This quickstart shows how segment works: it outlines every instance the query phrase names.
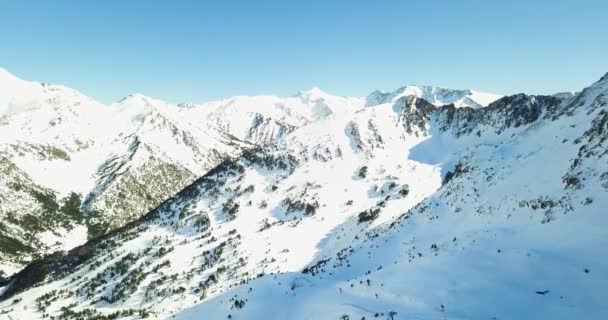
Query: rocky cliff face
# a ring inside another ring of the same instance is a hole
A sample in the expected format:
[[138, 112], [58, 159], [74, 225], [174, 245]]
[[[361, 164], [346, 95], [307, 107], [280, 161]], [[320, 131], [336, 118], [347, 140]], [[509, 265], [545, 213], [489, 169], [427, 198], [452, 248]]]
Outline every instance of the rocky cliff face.
[[504, 97], [495, 101], [485, 108], [478, 110], [467, 108], [458, 108], [450, 106], [440, 109], [435, 116], [435, 121], [437, 122], [439, 130], [443, 132], [450, 132], [457, 137], [464, 135], [475, 134], [480, 135], [486, 131], [499, 135], [509, 129], [530, 125], [543, 117], [551, 117], [556, 115], [558, 107], [567, 100], [552, 96], [531, 96], [523, 94]]

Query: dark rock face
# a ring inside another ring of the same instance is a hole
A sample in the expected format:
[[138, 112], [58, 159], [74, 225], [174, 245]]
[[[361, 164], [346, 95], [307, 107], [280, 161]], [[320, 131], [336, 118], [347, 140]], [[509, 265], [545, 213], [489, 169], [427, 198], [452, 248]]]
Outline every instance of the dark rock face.
[[454, 178], [458, 177], [464, 174], [470, 170], [466, 166], [466, 165], [462, 163], [458, 163], [455, 167], [453, 173], [452, 171], [448, 171], [443, 179], [442, 184], [443, 185], [447, 184], [449, 182]]
[[556, 113], [560, 105], [564, 100], [560, 98], [552, 96], [531, 96], [523, 94], [516, 95], [504, 97], [494, 102], [487, 107], [481, 109], [461, 108], [457, 108], [452, 105], [445, 106], [439, 109], [435, 114], [435, 120], [438, 125], [441, 132], [451, 132], [457, 137], [474, 133], [480, 136], [486, 127], [498, 135], [508, 129], [531, 124], [541, 118], [541, 116], [548, 117]]
[[431, 114], [436, 110], [436, 106], [423, 99], [412, 96], [406, 96], [397, 100], [393, 106], [393, 110], [399, 114], [398, 122], [402, 124], [405, 130], [408, 134], [413, 134], [417, 136], [420, 134], [425, 136], [427, 133], [427, 125]]

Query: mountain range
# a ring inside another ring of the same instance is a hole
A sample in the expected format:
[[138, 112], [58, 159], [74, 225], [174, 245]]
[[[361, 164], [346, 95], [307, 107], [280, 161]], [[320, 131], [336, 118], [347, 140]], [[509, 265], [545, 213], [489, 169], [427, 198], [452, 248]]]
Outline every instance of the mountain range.
[[474, 91], [411, 85], [390, 92], [374, 91], [366, 97], [339, 97], [314, 88], [289, 97], [243, 96], [208, 103], [175, 105], [136, 94], [107, 106], [67, 87], [24, 81], [0, 69], [0, 277], [0, 319], [136, 319], [148, 317], [186, 319], [490, 319], [537, 318], [566, 319], [582, 316], [599, 320], [607, 311], [602, 294], [608, 283], [606, 218], [602, 209], [608, 205], [608, 76], [575, 94], [502, 96]]

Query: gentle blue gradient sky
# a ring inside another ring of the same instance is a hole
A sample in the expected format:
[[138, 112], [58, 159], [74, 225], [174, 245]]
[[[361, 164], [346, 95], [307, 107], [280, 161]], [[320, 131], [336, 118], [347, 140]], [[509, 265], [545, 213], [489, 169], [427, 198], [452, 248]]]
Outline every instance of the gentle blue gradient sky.
[[339, 1], [231, 1], [62, 1], [0, 0], [0, 66], [23, 78], [68, 85], [104, 102], [114, 101], [134, 91], [174, 102], [199, 102], [235, 95], [268, 94], [289, 95], [316, 85], [333, 94], [363, 96], [375, 89], [391, 90], [407, 83], [431, 84], [455, 88], [470, 88], [505, 94], [520, 92], [543, 93], [578, 90], [600, 78], [608, 69], [608, 0], [519, 0], [503, 1], [477, 0], [455, 1], [424, 0], [380, 1], [347, 0]]

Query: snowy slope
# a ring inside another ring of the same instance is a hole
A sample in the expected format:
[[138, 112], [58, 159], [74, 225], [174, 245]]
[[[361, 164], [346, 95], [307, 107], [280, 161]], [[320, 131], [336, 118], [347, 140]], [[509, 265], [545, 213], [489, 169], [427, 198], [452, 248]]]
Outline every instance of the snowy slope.
[[41, 98], [46, 96], [45, 87], [43, 84], [22, 80], [7, 71], [7, 70], [0, 68], [0, 85], [3, 89], [0, 95], [0, 118], [29, 108], [34, 108]]
[[[134, 319], [146, 317], [189, 319], [358, 319], [365, 318], [424, 319], [601, 318], [605, 314], [606, 260], [607, 222], [602, 210], [608, 203], [608, 165], [605, 151], [608, 128], [608, 76], [571, 99], [520, 95], [504, 97], [479, 110], [452, 105], [439, 107], [416, 95], [402, 96], [380, 104], [334, 109], [313, 121], [308, 111], [297, 114], [307, 121], [268, 145], [261, 145], [219, 165], [142, 218], [65, 254], [56, 254], [32, 264], [7, 282], [0, 308], [0, 315], [17, 319], [38, 319], [49, 315], [72, 319], [108, 315]], [[246, 128], [250, 122], [229, 124], [231, 128]]]

